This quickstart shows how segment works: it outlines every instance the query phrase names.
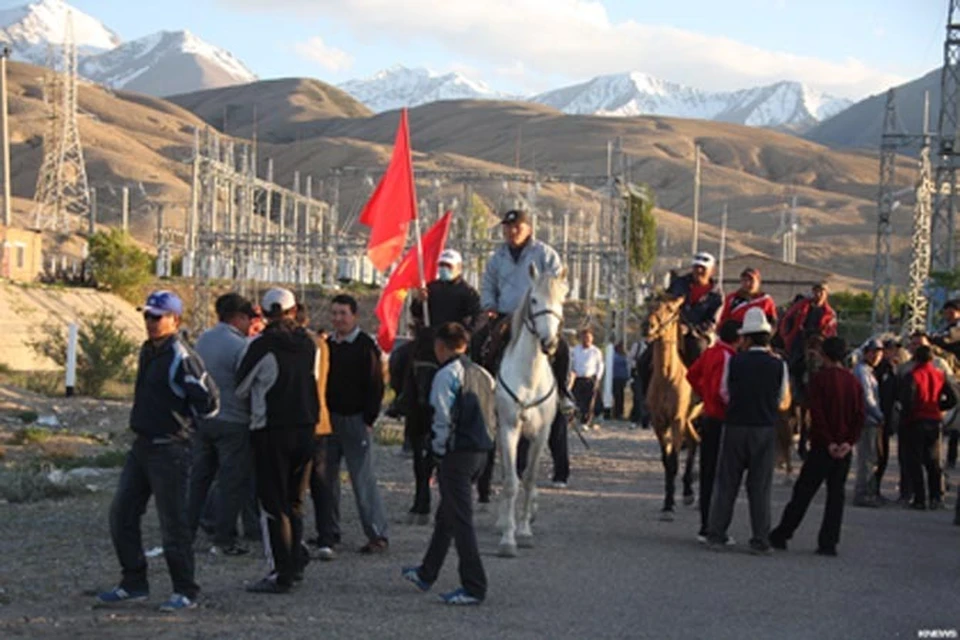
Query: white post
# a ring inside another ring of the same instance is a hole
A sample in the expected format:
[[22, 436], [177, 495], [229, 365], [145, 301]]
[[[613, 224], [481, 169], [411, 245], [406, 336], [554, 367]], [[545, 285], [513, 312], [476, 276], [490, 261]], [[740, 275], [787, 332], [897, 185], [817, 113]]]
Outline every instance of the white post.
[[721, 229], [718, 269], [718, 278], [721, 288], [723, 287], [724, 269], [726, 246], [726, 241], [728, 217], [728, 208], [725, 203], [722, 214]]
[[700, 144], [695, 144], [695, 160], [693, 221], [692, 256], [698, 252], [699, 228], [700, 193], [701, 187], [701, 173]]
[[7, 79], [7, 58], [10, 52], [5, 46], [0, 54], [0, 81], [2, 85], [0, 89], [0, 110], [2, 110], [3, 160], [4, 204], [4, 225], [8, 227], [12, 226], [12, 215], [10, 163], [9, 123]]
[[66, 368], [66, 377], [65, 384], [66, 388], [65, 397], [72, 397], [75, 391], [76, 379], [77, 355], [78, 333], [78, 325], [75, 323], [70, 323], [68, 327], [67, 355]]

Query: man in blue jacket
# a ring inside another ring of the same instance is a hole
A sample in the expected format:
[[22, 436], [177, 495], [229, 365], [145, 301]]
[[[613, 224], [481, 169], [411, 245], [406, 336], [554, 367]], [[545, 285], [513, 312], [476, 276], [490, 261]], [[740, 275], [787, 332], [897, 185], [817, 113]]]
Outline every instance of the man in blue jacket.
[[190, 463], [190, 435], [196, 420], [213, 418], [219, 411], [218, 388], [206, 372], [202, 361], [180, 340], [178, 333], [182, 311], [182, 301], [170, 291], [156, 291], [150, 295], [142, 309], [148, 337], [140, 351], [130, 424], [136, 438], [127, 456], [110, 510], [110, 531], [123, 574], [120, 585], [97, 596], [98, 605], [107, 605], [146, 600], [148, 596], [147, 563], [143, 550], [140, 522], [148, 501], [153, 495], [159, 516], [164, 556], [173, 582], [173, 594], [160, 608], [165, 611], [177, 611], [196, 607], [196, 597], [200, 590], [194, 579], [194, 554], [185, 505]]
[[473, 522], [472, 493], [471, 487], [478, 479], [486, 464], [487, 454], [493, 448], [492, 433], [495, 419], [493, 378], [484, 370], [465, 356], [469, 338], [466, 331], [459, 323], [447, 323], [437, 328], [435, 342], [436, 357], [441, 366], [434, 378], [430, 398], [434, 410], [430, 447], [432, 455], [439, 460], [440, 503], [430, 544], [420, 566], [402, 568], [402, 576], [423, 591], [427, 591], [436, 580], [453, 539], [457, 550], [462, 587], [440, 596], [443, 602], [452, 605], [475, 605], [485, 600], [487, 581], [479, 552]]

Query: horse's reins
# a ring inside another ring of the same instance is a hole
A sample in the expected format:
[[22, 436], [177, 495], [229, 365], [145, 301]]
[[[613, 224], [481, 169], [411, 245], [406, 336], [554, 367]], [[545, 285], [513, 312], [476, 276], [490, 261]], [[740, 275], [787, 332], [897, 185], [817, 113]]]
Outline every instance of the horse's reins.
[[[557, 391], [557, 384], [556, 379], [551, 376], [553, 378], [551, 387], [545, 395], [535, 401], [528, 403], [524, 403], [506, 383], [498, 370], [497, 381], [504, 389], [515, 403], [519, 406], [521, 411], [524, 411], [539, 406], [548, 400]], [[527, 317], [524, 320], [523, 325], [534, 337], [538, 337], [535, 324], [535, 319], [547, 315], [552, 315], [557, 318], [562, 322], [563, 319], [562, 314], [549, 307], [535, 313], [533, 313], [528, 299], [526, 302], [528, 309]]]

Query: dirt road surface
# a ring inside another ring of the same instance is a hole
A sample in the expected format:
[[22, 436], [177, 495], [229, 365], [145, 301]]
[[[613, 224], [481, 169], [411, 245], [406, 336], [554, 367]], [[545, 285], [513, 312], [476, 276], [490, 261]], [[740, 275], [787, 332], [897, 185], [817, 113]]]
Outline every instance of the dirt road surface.
[[[430, 527], [401, 524], [411, 497], [410, 462], [393, 447], [377, 448], [377, 465], [392, 524], [390, 551], [384, 556], [366, 557], [352, 552], [364, 542], [349, 488], [343, 492], [344, 546], [337, 561], [309, 565], [304, 583], [289, 596], [246, 594], [243, 585], [262, 576], [264, 565], [260, 553], [239, 558], [210, 555], [198, 541], [197, 566], [202, 592], [200, 609], [173, 615], [156, 612], [156, 606], [169, 595], [170, 584], [162, 558], [152, 559], [150, 604], [117, 610], [92, 609], [92, 593], [115, 585], [120, 573], [109, 539], [107, 520], [110, 490], [79, 498], [22, 505], [0, 505], [0, 637], [127, 638], [444, 638], [917, 638], [919, 630], [960, 630], [960, 581], [959, 528], [952, 525], [952, 512], [915, 512], [892, 507], [877, 510], [846, 508], [839, 558], [813, 555], [823, 498], [820, 494], [787, 553], [757, 558], [744, 551], [749, 534], [745, 498], [741, 498], [731, 532], [741, 545], [726, 553], [709, 552], [696, 542], [697, 509], [682, 506], [675, 523], [658, 522], [662, 480], [656, 444], [649, 432], [610, 425], [588, 435], [594, 448], [587, 452], [571, 435], [573, 472], [568, 490], [542, 488], [535, 546], [514, 559], [497, 558], [493, 512], [478, 514], [481, 548], [490, 583], [488, 599], [481, 607], [444, 607], [434, 594], [458, 586], [454, 551], [432, 593], [422, 594], [400, 578], [399, 566], [417, 563], [427, 544]], [[775, 523], [790, 493], [779, 470], [775, 479], [774, 516]], [[160, 545], [152, 503], [144, 522], [146, 547]]]

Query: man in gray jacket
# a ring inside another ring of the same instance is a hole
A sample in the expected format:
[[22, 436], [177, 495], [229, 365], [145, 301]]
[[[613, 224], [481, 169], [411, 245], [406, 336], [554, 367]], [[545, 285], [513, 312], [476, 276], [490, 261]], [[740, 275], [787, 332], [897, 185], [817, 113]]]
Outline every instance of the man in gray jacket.
[[247, 343], [247, 338], [252, 318], [258, 316], [250, 302], [235, 292], [219, 296], [215, 304], [219, 322], [200, 336], [196, 344], [196, 350], [220, 391], [220, 412], [216, 418], [201, 421], [194, 439], [193, 458], [188, 501], [188, 520], [192, 533], [196, 534], [211, 485], [216, 476], [218, 484], [215, 507], [216, 519], [213, 551], [227, 555], [244, 555], [248, 549], [238, 544], [236, 527], [238, 515], [245, 502], [250, 499], [252, 464], [250, 448], [250, 422], [249, 401], [241, 400], [236, 396], [236, 372]]
[[[481, 283], [481, 307], [488, 317], [488, 324], [479, 331], [474, 344], [475, 350], [483, 344], [492, 331], [496, 349], [505, 341], [506, 333], [509, 329], [509, 317], [520, 305], [530, 285], [529, 268], [532, 263], [540, 273], [549, 273], [557, 277], [562, 271], [561, 259], [552, 247], [533, 238], [529, 214], [522, 210], [510, 210], [501, 219], [502, 234], [505, 242], [497, 248], [487, 264]], [[561, 396], [561, 411], [570, 412], [575, 409], [567, 388], [570, 357], [567, 342], [561, 339], [551, 364]]]
[[879, 431], [884, 421], [884, 415], [880, 405], [878, 381], [875, 374], [875, 369], [883, 358], [883, 345], [879, 340], [871, 339], [862, 348], [863, 357], [853, 371], [863, 391], [865, 416], [865, 423], [856, 447], [857, 469], [853, 505], [860, 507], [879, 507], [879, 488], [875, 483], [878, 454]]

